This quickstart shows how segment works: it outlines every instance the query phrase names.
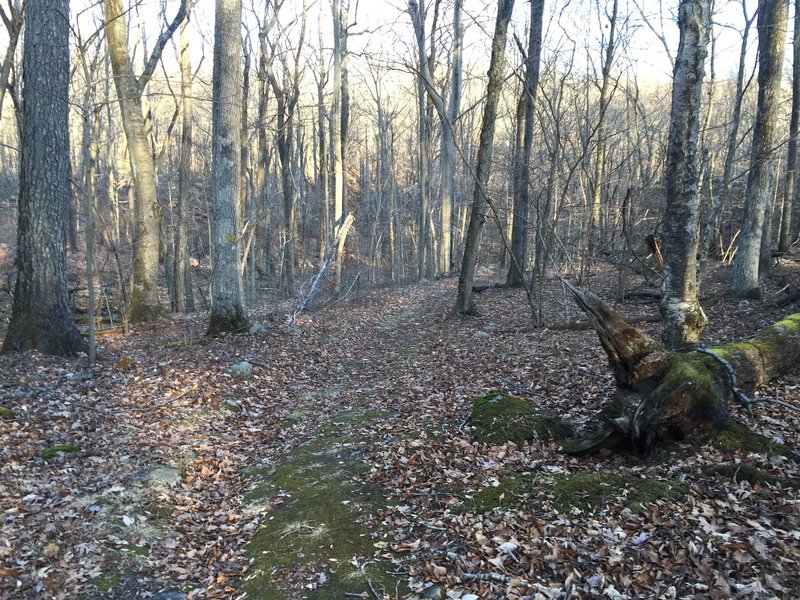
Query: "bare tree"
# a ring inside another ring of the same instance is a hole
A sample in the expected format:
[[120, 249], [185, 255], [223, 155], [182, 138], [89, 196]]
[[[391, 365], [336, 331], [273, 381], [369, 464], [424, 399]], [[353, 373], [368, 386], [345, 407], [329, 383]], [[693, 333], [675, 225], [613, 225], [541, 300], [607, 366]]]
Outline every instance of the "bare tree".
[[528, 45], [525, 57], [525, 79], [519, 107], [521, 113], [522, 143], [514, 158], [514, 204], [511, 241], [511, 252], [514, 258], [511, 262], [506, 281], [507, 285], [513, 287], [525, 286], [524, 273], [527, 255], [527, 250], [530, 174], [531, 170], [530, 159], [532, 146], [534, 125], [534, 111], [540, 70], [544, 0], [530, 0], [530, 19]]
[[[265, 66], [266, 75], [277, 103], [277, 144], [281, 167], [281, 179], [284, 201], [284, 256], [282, 273], [285, 289], [289, 294], [293, 293], [295, 286], [295, 271], [297, 236], [297, 207], [299, 200], [298, 174], [295, 163], [295, 137], [297, 132], [298, 104], [300, 97], [301, 75], [301, 54], [304, 45], [307, 10], [304, 4], [302, 11], [299, 38], [292, 41], [293, 48], [288, 51], [293, 57], [294, 65], [290, 66], [283, 51], [277, 52], [275, 42], [266, 35], [261, 36], [261, 44], [270, 44], [270, 49]], [[282, 82], [279, 81], [275, 71], [274, 64], [277, 53], [282, 69]], [[276, 21], [283, 2], [273, 3], [274, 17]]]
[[133, 273], [130, 298], [129, 317], [131, 321], [146, 321], [161, 317], [162, 311], [158, 294], [158, 268], [161, 210], [157, 197], [156, 171], [153, 148], [145, 121], [142, 103], [143, 90], [152, 76], [160, 59], [164, 46], [183, 20], [191, 0], [182, 0], [178, 12], [173, 20], [157, 39], [142, 74], [136, 78], [128, 48], [128, 35], [125, 15], [121, 0], [103, 0], [106, 23], [106, 37], [127, 143], [135, 196], [135, 239]]
[[596, 252], [599, 241], [599, 231], [601, 216], [603, 180], [606, 164], [607, 126], [607, 112], [614, 92], [616, 88], [616, 83], [612, 84], [611, 70], [617, 49], [618, 5], [618, 0], [613, 0], [610, 14], [605, 15], [607, 19], [608, 38], [605, 42], [604, 53], [601, 65], [601, 78], [599, 84], [599, 93], [598, 120], [594, 136], [595, 140], [594, 169], [592, 177], [591, 206], [586, 234], [586, 241], [587, 255], [582, 257], [582, 264], [585, 268]]
[[0, 3], [0, 17], [5, 25], [8, 37], [8, 44], [6, 49], [6, 53], [0, 66], [0, 115], [2, 112], [2, 108], [6, 90], [8, 86], [11, 70], [14, 64], [16, 50], [23, 23], [23, 16], [25, 0], [8, 0], [8, 13]]
[[762, 3], [759, 8], [758, 17], [759, 49], [758, 98], [749, 173], [747, 183], [742, 229], [739, 246], [735, 259], [730, 286], [731, 292], [740, 297], [761, 298], [760, 282], [762, 243], [766, 215], [771, 198], [771, 177], [779, 99], [788, 11], [787, 2], [783, 0]]
[[68, 182], [70, 177], [69, 114], [69, 0], [27, 0], [24, 15], [27, 29], [23, 53], [23, 126], [21, 144], [20, 189], [17, 240], [17, 262], [18, 272], [11, 318], [3, 346], [4, 351], [36, 349], [49, 354], [73, 355], [88, 348], [72, 320], [67, 295], [66, 234], [66, 214], [69, 196]]
[[728, 198], [732, 181], [737, 151], [740, 141], [739, 133], [741, 121], [743, 100], [747, 89], [745, 82], [749, 36], [750, 28], [758, 13], [748, 16], [746, 0], [742, 0], [742, 11], [744, 20], [740, 50], [735, 93], [726, 146], [726, 151], [722, 177], [718, 192], [713, 195], [708, 217], [704, 221], [702, 228], [700, 251], [701, 267], [709, 253], [711, 245], [718, 233], [720, 215], [723, 204]]
[[800, 132], [800, 0], [795, 0], [794, 7], [792, 87], [792, 99], [790, 129], [787, 155], [787, 165], [778, 244], [778, 251], [784, 253], [788, 252], [791, 244], [792, 224], [792, 215], [794, 203], [794, 199], [800, 191], [800, 181], [797, 177], [797, 166], [798, 136]]
[[[339, 234], [343, 231], [346, 192], [345, 169], [345, 143], [349, 120], [349, 96], [347, 76], [347, 49], [349, 0], [332, 0], [332, 8], [334, 43], [333, 70], [333, 105], [331, 123], [333, 151], [333, 164], [334, 182], [333, 239], [338, 240], [337, 247], [344, 247], [345, 237]], [[337, 255], [334, 259], [334, 282], [338, 293], [341, 282], [341, 256]]]
[[194, 296], [192, 290], [192, 273], [189, 265], [188, 246], [188, 228], [191, 194], [192, 141], [193, 128], [192, 76], [188, 30], [190, 19], [189, 13], [181, 26], [180, 53], [181, 95], [181, 137], [178, 182], [178, 210], [175, 243], [174, 273], [175, 297], [175, 308], [179, 313], [194, 312]]
[[240, 140], [241, 136], [242, 82], [241, 0], [216, 0], [213, 78], [212, 141], [212, 172], [211, 176], [213, 203], [212, 230], [212, 270], [211, 289], [212, 305], [208, 330], [209, 335], [239, 331], [247, 327], [248, 323], [243, 306], [242, 284], [239, 268], [239, 220], [238, 207], [240, 198], [241, 172], [240, 164], [241, 158]]
[[663, 318], [662, 339], [669, 350], [678, 350], [696, 345], [707, 321], [698, 299], [697, 254], [699, 240], [698, 203], [697, 148], [704, 69], [710, 26], [710, 0], [682, 0], [679, 9], [680, 40], [674, 70], [670, 129], [667, 152], [666, 181], [666, 211], [664, 221], [663, 247], [664, 265], [662, 280], [661, 311]]
[[514, 0], [499, 0], [489, 68], [486, 96], [482, 120], [476, 170], [476, 174], [472, 206], [459, 279], [458, 292], [454, 314], [461, 316], [475, 312], [472, 296], [474, 278], [480, 247], [481, 234], [485, 220], [487, 186], [491, 169], [492, 149], [497, 116], [497, 106], [502, 86], [508, 25], [513, 11]]

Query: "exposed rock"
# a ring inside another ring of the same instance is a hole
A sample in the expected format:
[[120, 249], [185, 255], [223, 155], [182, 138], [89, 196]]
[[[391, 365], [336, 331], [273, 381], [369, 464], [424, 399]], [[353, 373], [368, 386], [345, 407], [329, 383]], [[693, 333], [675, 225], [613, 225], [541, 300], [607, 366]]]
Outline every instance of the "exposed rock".
[[437, 584], [433, 584], [426, 588], [422, 595], [423, 600], [424, 599], [445, 600], [447, 596], [446, 597], [446, 592], [444, 587]]
[[491, 337], [490, 333], [483, 331], [478, 331], [473, 334], [474, 339], [475, 338], [484, 339], [489, 338]]
[[180, 470], [174, 467], [162, 465], [151, 470], [142, 476], [142, 480], [148, 484], [155, 487], [173, 487], [181, 481], [182, 477]]
[[250, 334], [258, 335], [262, 335], [267, 333], [267, 327], [260, 323], [254, 323], [249, 329]]
[[153, 600], [185, 600], [189, 597], [187, 594], [181, 591], [176, 591], [172, 590], [157, 594], [153, 598]]
[[253, 369], [253, 365], [246, 361], [242, 361], [231, 365], [230, 372], [235, 375], [244, 377], [252, 375]]

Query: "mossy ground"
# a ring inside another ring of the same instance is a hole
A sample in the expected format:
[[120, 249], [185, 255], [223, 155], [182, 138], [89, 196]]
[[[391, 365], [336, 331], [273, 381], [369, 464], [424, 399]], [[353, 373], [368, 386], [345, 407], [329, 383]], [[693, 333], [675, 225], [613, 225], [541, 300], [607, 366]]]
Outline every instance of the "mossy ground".
[[0, 406], [0, 419], [5, 420], [13, 420], [17, 417], [12, 410], [2, 406]]
[[270, 501], [276, 505], [266, 518], [261, 528], [249, 545], [248, 553], [254, 562], [251, 572], [255, 575], [245, 584], [248, 598], [263, 600], [298, 598], [296, 591], [289, 592], [281, 588], [280, 581], [289, 579], [294, 572], [317, 573], [317, 589], [304, 591], [303, 598], [341, 598], [347, 593], [368, 593], [368, 580], [378, 589], [395, 590], [399, 579], [387, 573], [391, 565], [373, 560], [375, 538], [368, 529], [359, 523], [359, 517], [386, 506], [387, 500], [381, 489], [366, 483], [363, 474], [368, 467], [359, 460], [366, 442], [349, 433], [359, 425], [380, 417], [380, 413], [357, 409], [337, 414], [330, 423], [320, 430], [317, 437], [302, 444], [284, 458], [246, 498], [251, 502]]
[[505, 394], [497, 392], [482, 397], [475, 401], [470, 418], [471, 423], [479, 440], [491, 444], [501, 444], [511, 441], [521, 447], [526, 442], [530, 442], [536, 439], [547, 441], [564, 439], [573, 434], [571, 425], [554, 414], [539, 408], [529, 401]]
[[601, 510], [606, 506], [620, 501], [633, 512], [643, 512], [647, 503], [659, 500], [680, 499], [686, 496], [688, 489], [677, 481], [652, 478], [641, 478], [613, 472], [555, 474], [551, 479], [538, 474], [510, 474], [500, 478], [500, 484], [496, 487], [485, 488], [476, 494], [465, 508], [483, 513], [496, 507], [512, 507], [522, 505], [537, 512], [545, 509], [549, 503], [560, 513], [568, 513], [575, 509], [591, 512]]
[[60, 454], [72, 453], [81, 451], [81, 446], [70, 444], [57, 444], [42, 451], [41, 458], [46, 460], [54, 458]]
[[744, 425], [733, 420], [728, 427], [714, 434], [711, 442], [715, 447], [724, 452], [761, 453], [774, 454], [787, 456], [791, 454], [790, 448], [753, 431]]

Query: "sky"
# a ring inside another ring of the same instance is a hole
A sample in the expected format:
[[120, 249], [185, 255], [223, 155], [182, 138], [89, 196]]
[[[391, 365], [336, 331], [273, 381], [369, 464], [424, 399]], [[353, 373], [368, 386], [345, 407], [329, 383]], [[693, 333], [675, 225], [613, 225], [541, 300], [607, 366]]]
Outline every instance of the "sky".
[[[629, 15], [623, 41], [627, 47], [617, 59], [618, 70], [630, 65], [639, 78], [669, 82], [672, 69], [664, 41], [674, 55], [678, 42], [678, 30], [675, 17], [677, 1], [645, 0], [620, 0], [620, 15]], [[575, 59], [579, 68], [591, 69], [600, 56], [600, 40], [607, 34], [608, 24], [603, 13], [610, 7], [611, 0], [593, 0], [546, 0], [544, 58], [562, 55], [571, 56], [573, 43], [576, 48]], [[405, 0], [351, 0], [351, 27], [350, 49], [356, 58], [363, 55], [384, 56], [387, 61], [404, 61], [413, 55], [413, 38]], [[742, 22], [742, 0], [717, 0], [715, 9], [716, 71], [718, 78], [732, 77], [737, 69]], [[488, 50], [496, 9], [496, 0], [464, 0], [466, 41], [465, 56], [468, 63], [488, 62]], [[199, 0], [194, 12], [192, 29], [194, 43], [203, 43], [209, 66], [213, 34], [214, 0]], [[316, 47], [320, 21], [322, 26], [324, 44], [330, 47], [330, 0], [305, 0], [309, 13], [307, 41]], [[139, 10], [149, 35], [154, 36], [163, 21], [160, 17], [163, 0], [140, 0]], [[516, 0], [514, 12], [515, 31], [523, 39], [529, 11], [527, 0]], [[254, 4], [259, 15], [263, 10], [263, 0], [243, 0], [244, 24], [255, 31]], [[296, 17], [304, 6], [304, 0], [286, 0], [281, 14], [286, 21]], [[449, 28], [453, 18], [448, 5], [440, 17], [441, 27]], [[97, 6], [97, 1], [73, 0], [73, 13], [82, 6]], [[168, 0], [166, 13], [171, 17], [176, 10], [177, 0]], [[743, 0], [751, 15], [757, 0]], [[98, 13], [99, 8], [89, 8], [87, 14]], [[751, 51], [755, 46], [755, 35], [751, 35]], [[434, 1], [426, 0], [430, 8]]]

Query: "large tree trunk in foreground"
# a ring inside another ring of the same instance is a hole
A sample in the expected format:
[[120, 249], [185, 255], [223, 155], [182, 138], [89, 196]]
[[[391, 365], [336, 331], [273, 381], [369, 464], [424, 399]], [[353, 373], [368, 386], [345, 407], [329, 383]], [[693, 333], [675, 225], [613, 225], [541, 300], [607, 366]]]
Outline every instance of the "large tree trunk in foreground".
[[240, 59], [242, 52], [240, 31], [241, 13], [241, 0], [216, 0], [213, 81], [212, 138], [212, 174], [211, 178], [213, 202], [212, 235], [212, 264], [211, 291], [212, 305], [207, 335], [241, 331], [249, 325], [244, 311], [238, 249], [239, 222], [238, 205], [240, 194], [241, 156], [239, 142], [241, 138], [242, 74]]
[[68, 0], [50, 3], [43, 0], [29, 0], [25, 6], [26, 36], [23, 55], [23, 118], [19, 181], [20, 188], [16, 262], [18, 270], [11, 318], [3, 346], [4, 351], [38, 350], [47, 354], [73, 355], [88, 348], [74, 323], [68, 306], [66, 250], [66, 216], [69, 194], [69, 136], [68, 115], [69, 31], [65, 17], [69, 12]]
[[[628, 323], [615, 311], [593, 294], [570, 287], [582, 311], [590, 317], [608, 357], [617, 385], [617, 393], [601, 414], [605, 422], [599, 431], [564, 443], [563, 451], [576, 454], [589, 453], [603, 448], [628, 447], [645, 450], [660, 441], [682, 439], [698, 433], [724, 429], [732, 423], [727, 405], [730, 400], [742, 401], [736, 393], [752, 394], [758, 386], [778, 376], [793, 371], [800, 359], [800, 313], [789, 316], [747, 340], [685, 353], [668, 353], [662, 344]], [[728, 368], [736, 375], [734, 383]]]
[[661, 311], [664, 321], [662, 339], [670, 350], [688, 349], [696, 345], [708, 321], [698, 301], [698, 286], [697, 260], [699, 241], [699, 218], [697, 156], [697, 144], [705, 62], [710, 25], [710, 0], [683, 0], [679, 11], [680, 43], [675, 65], [665, 181], [666, 193], [666, 209], [663, 240], [664, 263], [662, 283]]

